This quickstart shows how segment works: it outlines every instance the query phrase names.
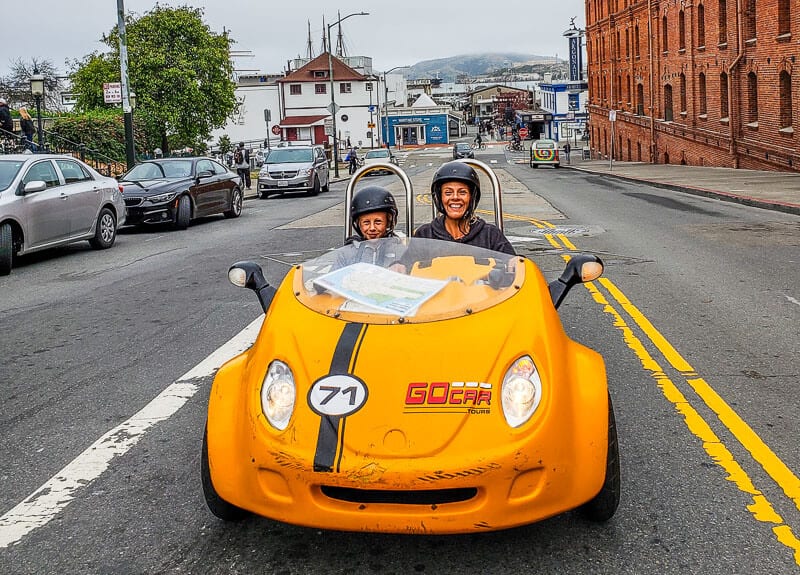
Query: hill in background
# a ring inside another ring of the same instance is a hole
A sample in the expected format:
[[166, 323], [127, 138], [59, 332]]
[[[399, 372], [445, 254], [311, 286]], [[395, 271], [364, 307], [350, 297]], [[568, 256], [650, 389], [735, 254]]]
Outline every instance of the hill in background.
[[504, 70], [521, 71], [520, 68], [525, 67], [531, 68], [543, 62], [553, 62], [552, 57], [515, 53], [486, 53], [462, 55], [446, 58], [422, 61], [412, 66], [406, 76], [411, 79], [422, 78], [439, 78], [444, 81], [453, 82], [457, 77], [466, 75], [472, 77], [493, 73]]

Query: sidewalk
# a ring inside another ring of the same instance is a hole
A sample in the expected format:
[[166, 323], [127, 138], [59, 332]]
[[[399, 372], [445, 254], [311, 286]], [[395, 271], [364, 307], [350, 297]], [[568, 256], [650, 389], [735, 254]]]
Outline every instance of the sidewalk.
[[635, 182], [643, 182], [660, 187], [778, 211], [800, 215], [800, 173], [763, 171], [727, 168], [653, 164], [631, 162], [613, 161], [613, 168], [608, 160], [582, 160], [580, 148], [570, 154], [571, 163], [564, 162], [565, 158], [562, 153], [562, 167], [613, 177]]

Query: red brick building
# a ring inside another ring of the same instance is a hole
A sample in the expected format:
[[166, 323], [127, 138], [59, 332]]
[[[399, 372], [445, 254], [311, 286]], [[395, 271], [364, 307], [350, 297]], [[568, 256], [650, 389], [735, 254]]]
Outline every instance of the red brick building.
[[[795, 134], [794, 124], [800, 125], [800, 2], [795, 0], [586, 0], [590, 141], [593, 157], [630, 161], [800, 171], [800, 133]], [[611, 110], [617, 110], [612, 143]]]

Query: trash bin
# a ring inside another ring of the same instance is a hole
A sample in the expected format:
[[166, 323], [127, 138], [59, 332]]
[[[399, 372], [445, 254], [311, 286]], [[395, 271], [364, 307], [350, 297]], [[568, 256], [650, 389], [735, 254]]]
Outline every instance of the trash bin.
[[582, 148], [582, 159], [585, 160], [590, 160], [591, 158], [591, 152], [589, 148]]

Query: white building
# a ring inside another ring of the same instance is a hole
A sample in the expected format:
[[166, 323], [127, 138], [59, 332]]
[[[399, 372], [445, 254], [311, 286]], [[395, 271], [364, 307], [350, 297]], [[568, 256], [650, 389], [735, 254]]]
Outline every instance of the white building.
[[[272, 129], [280, 120], [280, 111], [278, 86], [276, 82], [277, 75], [255, 74], [251, 75], [239, 75], [235, 94], [238, 104], [238, 110], [223, 128], [212, 131], [211, 136], [211, 146], [216, 147], [221, 135], [228, 135], [234, 145], [240, 142], [246, 142], [248, 147], [260, 147], [269, 135], [271, 145], [275, 145], [280, 140], [280, 136], [273, 133]], [[265, 121], [265, 111], [269, 111], [270, 122]]]

